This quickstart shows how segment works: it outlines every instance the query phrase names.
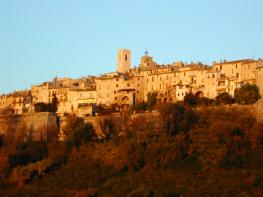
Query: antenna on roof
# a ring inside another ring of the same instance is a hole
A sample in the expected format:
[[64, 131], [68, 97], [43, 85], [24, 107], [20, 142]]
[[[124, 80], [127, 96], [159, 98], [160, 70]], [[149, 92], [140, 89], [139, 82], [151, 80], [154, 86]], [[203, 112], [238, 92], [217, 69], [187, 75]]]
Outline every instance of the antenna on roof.
[[254, 54], [253, 53], [251, 61], [252, 60], [254, 59]]

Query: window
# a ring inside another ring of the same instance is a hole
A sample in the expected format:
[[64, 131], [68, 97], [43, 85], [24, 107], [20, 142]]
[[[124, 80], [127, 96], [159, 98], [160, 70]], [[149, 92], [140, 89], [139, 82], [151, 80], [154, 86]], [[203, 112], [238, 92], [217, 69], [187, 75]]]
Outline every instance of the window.
[[128, 61], [128, 57], [126, 53], [125, 55], [125, 61], [127, 62]]
[[220, 70], [222, 70], [222, 65], [220, 65]]
[[118, 84], [116, 84], [116, 87], [118, 87]]

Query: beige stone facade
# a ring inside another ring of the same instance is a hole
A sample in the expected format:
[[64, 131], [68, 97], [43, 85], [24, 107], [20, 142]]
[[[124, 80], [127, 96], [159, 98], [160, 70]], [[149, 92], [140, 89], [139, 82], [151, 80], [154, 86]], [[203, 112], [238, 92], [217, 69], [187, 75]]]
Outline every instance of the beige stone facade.
[[21, 114], [29, 112], [31, 107], [32, 100], [31, 91], [19, 91], [6, 95], [4, 95], [0, 96], [0, 110], [11, 109], [13, 109], [15, 114]]
[[117, 72], [121, 73], [125, 73], [128, 72], [131, 66], [131, 51], [128, 49], [120, 49], [118, 52], [118, 59], [117, 68]]
[[92, 114], [93, 105], [103, 105], [107, 106], [114, 105], [133, 105], [147, 100], [148, 93], [156, 92], [158, 96], [158, 102], [162, 103], [169, 102], [174, 102], [183, 100], [185, 95], [191, 93], [210, 98], [214, 98], [221, 93], [226, 92], [233, 96], [236, 88], [239, 88], [246, 83], [255, 84], [259, 87], [261, 95], [263, 95], [263, 60], [252, 60], [248, 59], [233, 61], [216, 62], [211, 66], [205, 65], [201, 63], [195, 63], [187, 64], [180, 62], [165, 65], [161, 65], [155, 62], [153, 58], [147, 52], [141, 57], [141, 61], [137, 67], [131, 68], [131, 51], [128, 49], [120, 49], [118, 52], [117, 67], [116, 71], [96, 77], [91, 76], [79, 79], [63, 78], [56, 78], [50, 82], [45, 82], [39, 85], [35, 85], [31, 87], [31, 91], [22, 91], [6, 95], [0, 96], [0, 109], [13, 108], [17, 114], [24, 113], [31, 110], [35, 103], [51, 103], [55, 94], [58, 100], [58, 114], [61, 115], [68, 113], [73, 113], [79, 116], [86, 116]]
[[96, 83], [97, 97], [96, 101], [98, 105], [104, 105], [109, 106], [113, 104], [124, 105], [128, 104], [132, 105], [136, 102], [142, 102], [144, 99], [144, 78], [140, 76], [132, 76], [132, 77], [128, 75], [117, 75], [113, 77], [100, 77], [96, 79]]
[[[184, 64], [181, 62], [165, 65], [159, 65], [146, 52], [144, 56], [142, 56], [139, 66], [131, 69], [124, 75], [120, 75], [117, 73], [111, 76], [101, 76], [96, 79], [97, 89], [97, 103], [107, 105], [120, 104], [125, 95], [127, 96], [126, 100], [130, 100], [130, 104], [147, 100], [147, 94], [151, 92], [158, 92], [158, 102], [173, 102], [183, 100], [185, 95], [191, 93], [210, 98], [214, 98], [221, 93], [226, 92], [233, 96], [236, 88], [239, 88], [246, 83], [255, 84], [260, 88], [262, 95], [263, 93], [262, 87], [263, 85], [262, 78], [263, 69], [260, 68], [259, 61], [247, 59], [234, 61], [226, 61], [218, 63], [214, 63], [213, 66], [204, 65], [199, 63]], [[122, 89], [126, 94], [121, 94]], [[138, 81], [139, 85], [135, 86]], [[141, 77], [137, 79], [136, 77]]]
[[261, 96], [263, 97], [263, 60], [259, 61], [258, 60], [256, 67], [256, 83], [259, 88]]

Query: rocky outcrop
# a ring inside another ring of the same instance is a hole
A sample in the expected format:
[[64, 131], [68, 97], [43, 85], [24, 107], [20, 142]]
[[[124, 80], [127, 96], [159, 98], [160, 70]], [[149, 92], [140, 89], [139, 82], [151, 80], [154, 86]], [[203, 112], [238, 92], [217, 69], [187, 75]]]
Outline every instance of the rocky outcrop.
[[52, 137], [53, 137], [57, 136], [58, 132], [57, 116], [53, 113], [44, 112], [42, 113], [33, 113], [21, 115], [6, 116], [4, 115], [0, 116], [0, 133], [5, 133], [3, 134], [11, 133], [15, 136], [22, 136], [25, 138], [30, 139], [34, 141], [38, 141], [43, 140], [45, 141]]

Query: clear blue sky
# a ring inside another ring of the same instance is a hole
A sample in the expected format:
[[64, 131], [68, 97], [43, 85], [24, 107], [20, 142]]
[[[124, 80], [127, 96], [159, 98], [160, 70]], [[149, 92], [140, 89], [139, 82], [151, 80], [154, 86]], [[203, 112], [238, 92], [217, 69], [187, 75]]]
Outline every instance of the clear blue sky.
[[263, 0], [257, 0], [119, 0], [0, 0], [0, 93], [21, 89], [30, 88], [30, 85], [50, 80], [54, 77], [77, 77], [102, 73], [115, 70], [117, 50], [121, 48], [130, 48], [132, 52], [132, 64], [137, 65], [146, 48], [158, 63], [168, 63], [181, 60], [185, 62], [198, 61], [211, 64], [214, 60], [218, 61], [225, 58], [229, 60], [245, 58], [263, 58]]

